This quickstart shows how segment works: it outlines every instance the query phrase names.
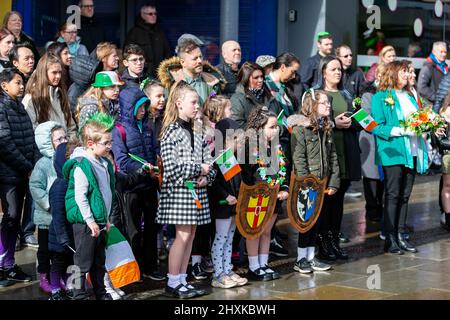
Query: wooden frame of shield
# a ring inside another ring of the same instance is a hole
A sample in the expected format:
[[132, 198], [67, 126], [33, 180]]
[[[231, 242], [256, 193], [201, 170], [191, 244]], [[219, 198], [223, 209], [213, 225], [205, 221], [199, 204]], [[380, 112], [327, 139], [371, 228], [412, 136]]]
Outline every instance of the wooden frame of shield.
[[[266, 182], [260, 181], [253, 186], [249, 186], [242, 182], [240, 186], [239, 194], [236, 209], [236, 225], [242, 236], [249, 240], [252, 240], [258, 238], [264, 230], [274, 211], [280, 186], [279, 184], [272, 187]], [[254, 208], [250, 207], [250, 202], [256, 204]], [[253, 225], [250, 225], [251, 220]]]
[[[293, 171], [291, 175], [289, 194], [287, 205], [288, 216], [292, 225], [301, 233], [306, 233], [314, 226], [318, 219], [321, 211], [328, 179], [319, 179], [314, 175], [311, 174], [306, 176], [298, 177]], [[315, 199], [316, 202], [312, 218], [305, 222], [300, 219], [298, 212], [298, 199], [300, 191], [306, 189], [301, 187], [313, 188], [311, 189], [317, 190], [317, 195]]]

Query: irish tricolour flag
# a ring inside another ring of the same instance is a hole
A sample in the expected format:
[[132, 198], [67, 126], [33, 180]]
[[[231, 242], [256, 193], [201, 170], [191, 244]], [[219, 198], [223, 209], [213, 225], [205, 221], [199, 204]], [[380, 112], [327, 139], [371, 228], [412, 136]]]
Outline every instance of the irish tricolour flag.
[[361, 109], [359, 111], [352, 115], [366, 131], [371, 132], [377, 125], [377, 124], [374, 120], [365, 110]]
[[228, 149], [219, 156], [216, 161], [226, 181], [227, 181], [231, 180], [234, 176], [240, 172], [241, 172], [241, 169], [237, 160], [232, 150]]
[[280, 126], [284, 126], [288, 131], [291, 135], [293, 131], [293, 129], [288, 124], [286, 114], [285, 116], [284, 110], [281, 110], [281, 111], [277, 117], [277, 121]]
[[110, 277], [112, 283], [115, 288], [120, 288], [129, 284], [136, 282], [140, 280], [140, 272], [137, 261], [136, 261], [131, 248], [129, 244], [124, 237], [116, 227], [112, 226], [106, 236], [106, 269]]

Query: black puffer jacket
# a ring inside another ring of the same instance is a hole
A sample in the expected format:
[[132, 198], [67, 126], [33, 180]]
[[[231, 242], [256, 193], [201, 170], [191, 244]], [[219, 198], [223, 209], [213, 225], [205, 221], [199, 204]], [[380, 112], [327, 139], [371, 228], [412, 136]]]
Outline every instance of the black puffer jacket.
[[0, 183], [15, 184], [26, 182], [36, 162], [41, 156], [39, 151], [35, 143], [33, 128], [31, 121], [22, 103], [13, 99], [4, 92], [0, 92]]
[[146, 64], [149, 75], [153, 77], [156, 77], [158, 67], [162, 61], [172, 56], [172, 52], [169, 45], [167, 38], [164, 32], [160, 27], [158, 23], [155, 25], [146, 24], [143, 19], [139, 16], [134, 27], [129, 31], [125, 41], [125, 46], [129, 44], [135, 44], [140, 46], [144, 50], [145, 54]]
[[101, 71], [102, 65], [96, 58], [94, 54], [89, 55], [91, 56], [86, 56], [80, 55], [73, 58], [72, 63], [69, 70], [70, 77], [73, 82], [69, 89], [68, 93], [70, 106], [72, 113], [75, 114], [76, 110], [77, 102], [78, 98], [86, 91], [93, 82], [97, 72]]

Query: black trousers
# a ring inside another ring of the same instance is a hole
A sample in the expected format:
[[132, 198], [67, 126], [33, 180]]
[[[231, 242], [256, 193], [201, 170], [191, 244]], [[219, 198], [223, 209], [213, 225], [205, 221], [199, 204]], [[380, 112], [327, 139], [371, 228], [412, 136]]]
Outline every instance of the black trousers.
[[65, 252], [60, 252], [50, 251], [52, 257], [50, 271], [56, 273], [57, 273], [62, 276], [66, 275], [67, 271], [68, 271], [67, 268], [73, 264], [73, 255], [69, 253]]
[[157, 235], [159, 228], [157, 223], [155, 222], [157, 209], [157, 197], [156, 190], [147, 189], [129, 193], [129, 208], [132, 218], [132, 222], [137, 232], [130, 236], [130, 240], [132, 249], [140, 268], [143, 273], [149, 273], [157, 270]]
[[37, 259], [38, 265], [37, 269], [39, 273], [44, 273], [48, 274], [49, 273], [51, 268], [50, 263], [52, 259], [52, 255], [48, 248], [48, 244], [49, 230], [47, 229], [42, 229], [38, 228], [38, 244], [39, 246], [37, 252]]
[[331, 231], [336, 238], [340, 231], [341, 227], [344, 209], [344, 196], [350, 185], [350, 180], [345, 179], [341, 179], [339, 189], [334, 195], [330, 196], [326, 195], [323, 204], [321, 213], [322, 217], [319, 228], [319, 233], [324, 236], [330, 231]]
[[406, 224], [409, 199], [412, 191], [415, 178], [415, 170], [406, 167], [402, 165], [397, 165], [395, 166], [389, 166], [383, 167], [384, 174], [385, 194], [384, 221], [384, 230], [387, 235], [390, 234], [395, 235], [399, 232], [402, 233], [408, 231], [405, 229]]
[[383, 210], [383, 204], [384, 184], [382, 180], [376, 179], [372, 179], [364, 177], [363, 182], [364, 194], [366, 202], [365, 208], [366, 210], [366, 215], [369, 219], [374, 220], [379, 220], [382, 218]]
[[317, 235], [319, 231], [322, 218], [322, 212], [316, 222], [316, 223], [310, 230], [305, 233], [299, 233], [298, 240], [298, 247], [300, 248], [315, 247]]
[[[78, 277], [82, 288], [74, 290], [74, 299], [83, 299], [86, 295], [84, 286], [86, 274], [89, 273], [94, 292], [97, 299], [105, 296], [106, 292], [104, 284], [105, 266], [105, 247], [106, 245], [105, 230], [101, 231], [97, 238], [91, 236], [91, 229], [85, 224], [73, 224], [73, 231], [75, 243], [74, 265], [78, 267], [80, 272]], [[104, 227], [99, 225], [101, 230]]]
[[24, 201], [24, 198], [28, 188], [28, 181], [17, 185], [0, 184], [0, 198], [2, 203], [3, 215], [0, 227], [0, 268], [10, 268], [14, 266], [15, 262], [15, 243], [20, 230], [20, 223]]

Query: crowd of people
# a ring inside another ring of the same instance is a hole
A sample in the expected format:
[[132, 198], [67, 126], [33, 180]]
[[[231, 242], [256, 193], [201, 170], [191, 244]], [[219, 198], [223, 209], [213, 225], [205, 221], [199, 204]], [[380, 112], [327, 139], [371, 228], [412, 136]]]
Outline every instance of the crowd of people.
[[[450, 123], [450, 77], [446, 63], [447, 47], [446, 42], [436, 42], [417, 78], [411, 61], [397, 61], [394, 47], [386, 46], [379, 51], [380, 60], [366, 74], [354, 67], [352, 49], [346, 44], [335, 46], [331, 33], [321, 32], [316, 36], [318, 53], [304, 62], [288, 51], [275, 57], [263, 53], [254, 61], [243, 61], [238, 41], [230, 40], [221, 44], [222, 63], [215, 67], [203, 59], [201, 39], [191, 34], [180, 35], [174, 54], [157, 20], [157, 8], [152, 4], [143, 5], [135, 26], [129, 31], [123, 50], [104, 40], [104, 33], [95, 21], [93, 0], [81, 0], [81, 30], [66, 22], [41, 55], [31, 39], [22, 30], [22, 18], [19, 12], [11, 11], [6, 14], [0, 34], [0, 196], [3, 214], [0, 229], [0, 287], [33, 280], [16, 264], [15, 252], [23, 244], [37, 247], [37, 269], [40, 287], [53, 300], [91, 298], [85, 280], [88, 273], [95, 298], [101, 300], [120, 299], [126, 293], [112, 285], [105, 267], [106, 235], [114, 224], [129, 242], [143, 278], [166, 282], [165, 295], [182, 299], [205, 295], [207, 291], [187, 281], [189, 274], [197, 280], [211, 279], [211, 286], [224, 289], [244, 285], [249, 281], [270, 281], [280, 278], [280, 274], [269, 266], [269, 254], [289, 256], [282, 240], [287, 238], [276, 226], [278, 216], [284, 213], [282, 203], [288, 199], [291, 173], [300, 176], [311, 174], [327, 181], [327, 191], [317, 223], [305, 233], [298, 233], [297, 259], [293, 269], [301, 273], [331, 270], [333, 261], [349, 259], [348, 253], [340, 244], [345, 237], [341, 232], [345, 195], [352, 182], [363, 180], [367, 220], [380, 222], [385, 253], [417, 252], [407, 223], [408, 203], [416, 175], [428, 171], [433, 146], [442, 153], [441, 206], [441, 225], [450, 230], [450, 162], [449, 127], [443, 127], [429, 134], [418, 135], [401, 127], [400, 122], [416, 111], [430, 105]], [[241, 183], [251, 186], [261, 181], [279, 187], [274, 212], [257, 238], [245, 239], [236, 229], [236, 207]], [[218, 144], [233, 152], [246, 151], [240, 172], [228, 180], [214, 159], [219, 155]], [[372, 132], [365, 131], [352, 116], [361, 107], [378, 123]], [[229, 133], [239, 129], [257, 132], [256, 147], [246, 135], [242, 140]], [[69, 283], [66, 272], [71, 264], [79, 267], [77, 287]], [[248, 273], [237, 274], [233, 264], [243, 260], [244, 250], [248, 258]], [[269, 173], [270, 164], [264, 156], [274, 152], [279, 171]], [[167, 270], [162, 270], [160, 261], [168, 259]], [[217, 141], [215, 132], [220, 132], [221, 141]], [[162, 242], [168, 240], [168, 253]], [[280, 123], [280, 114], [288, 120]]]

